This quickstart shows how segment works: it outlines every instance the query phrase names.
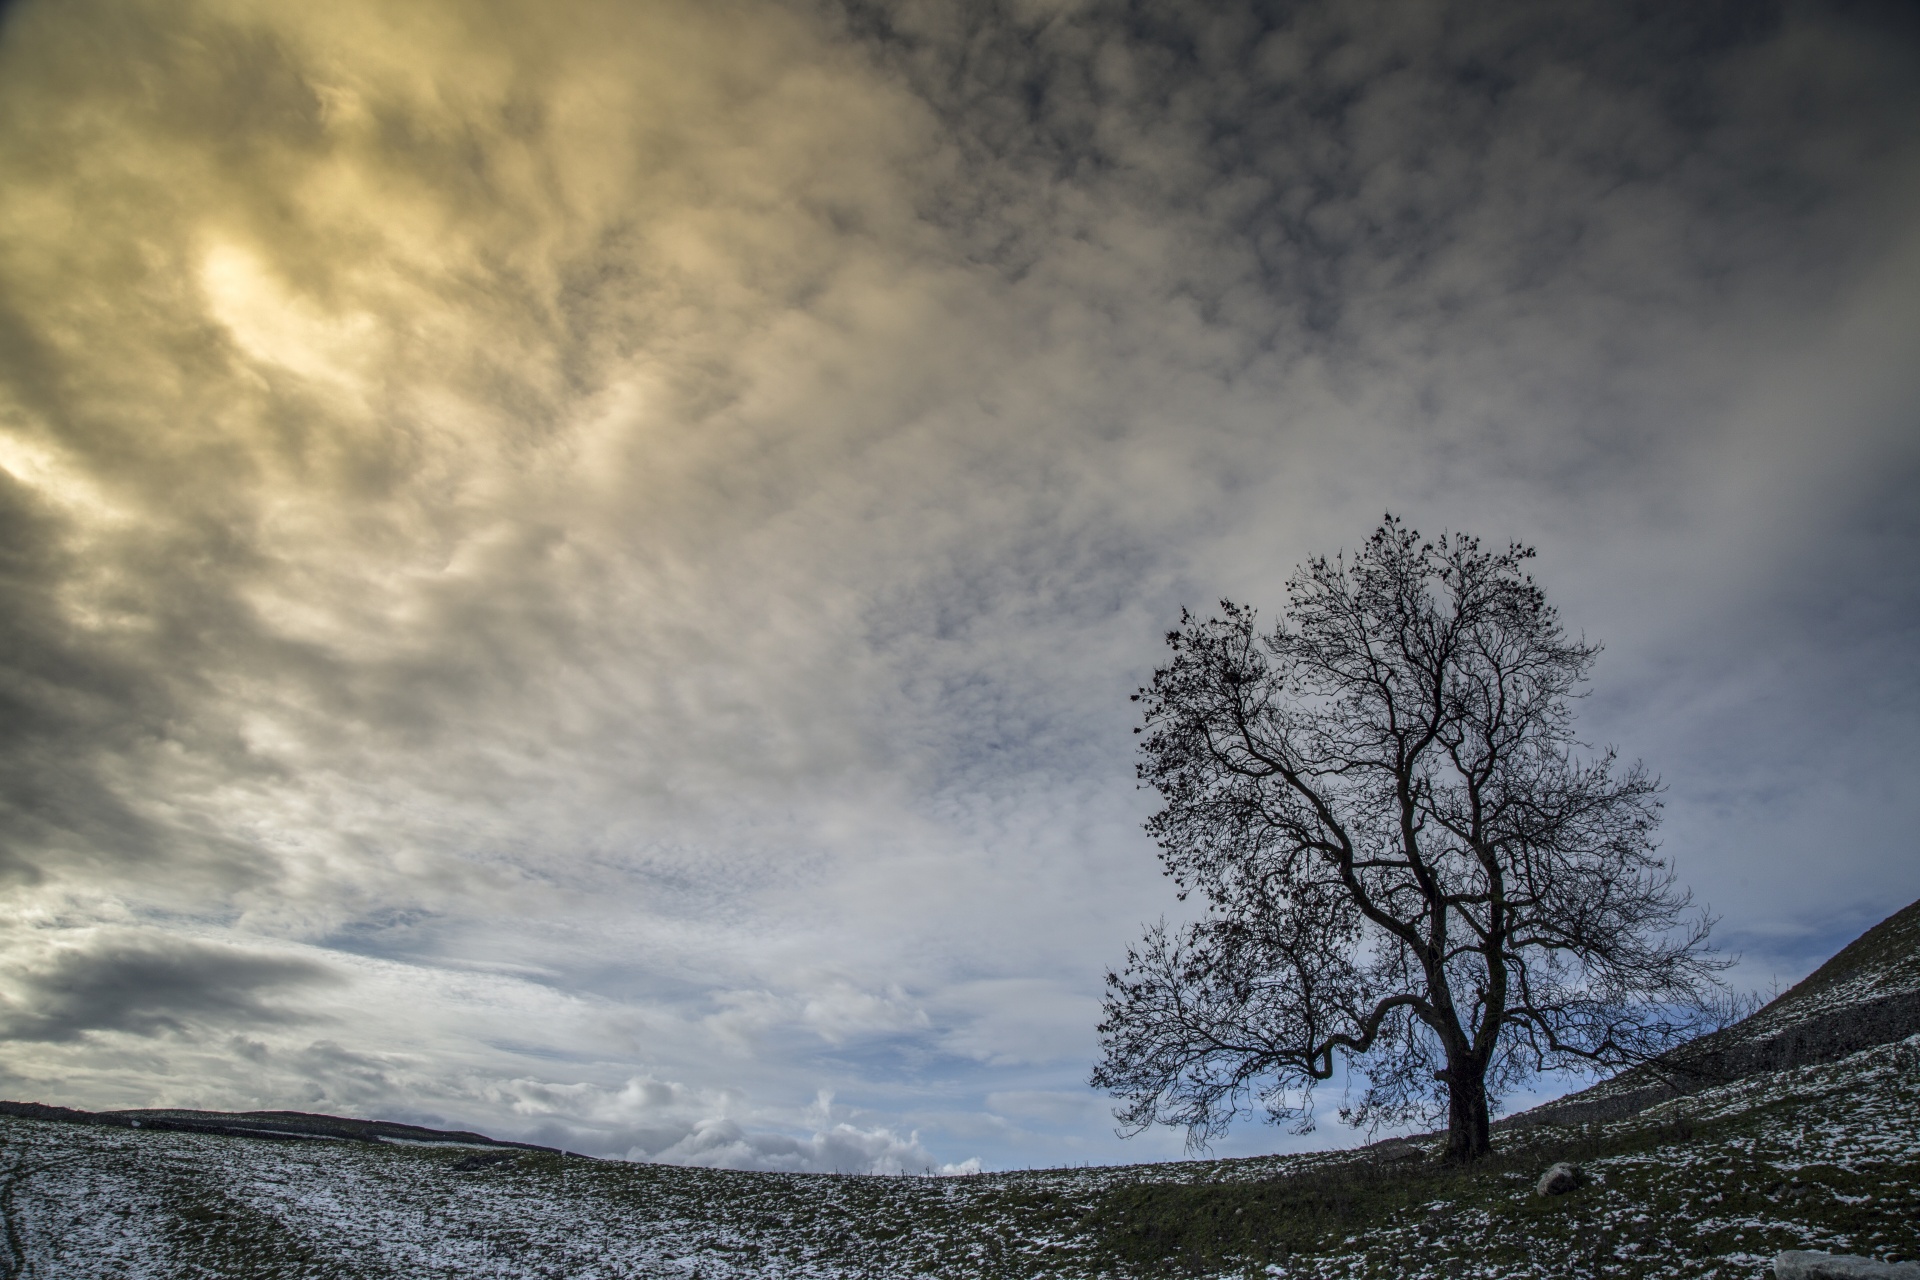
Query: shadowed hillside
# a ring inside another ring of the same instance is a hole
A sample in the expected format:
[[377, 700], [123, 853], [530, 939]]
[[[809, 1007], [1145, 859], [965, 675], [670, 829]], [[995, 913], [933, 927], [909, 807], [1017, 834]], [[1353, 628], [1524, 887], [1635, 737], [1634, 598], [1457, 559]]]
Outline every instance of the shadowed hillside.
[[1915, 902], [1863, 934], [1797, 985], [1739, 1023], [1693, 1042], [1648, 1066], [1633, 1069], [1590, 1088], [1501, 1121], [1503, 1125], [1571, 1124], [1630, 1115], [1656, 1103], [1759, 1074], [1835, 1061], [1857, 1051], [1920, 1033], [1920, 902]]

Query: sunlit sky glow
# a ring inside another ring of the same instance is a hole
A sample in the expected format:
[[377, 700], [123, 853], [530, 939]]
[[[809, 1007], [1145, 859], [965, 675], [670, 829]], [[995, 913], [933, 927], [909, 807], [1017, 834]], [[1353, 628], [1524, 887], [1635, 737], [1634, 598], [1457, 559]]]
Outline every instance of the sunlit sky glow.
[[[1666, 778], [1665, 844], [1753, 987], [1795, 980], [1849, 936], [1920, 895], [1910, 756], [1920, 695], [1920, 28], [1905, 5], [1297, 3], [913, 2], [15, 0], [0, 21], [0, 1095], [90, 1107], [292, 1108], [467, 1126], [598, 1154], [744, 1167], [910, 1171], [1172, 1158], [1179, 1133], [1116, 1139], [1105, 1100], [1088, 1090], [1102, 973], [1173, 900], [1141, 828], [1129, 704], [1181, 610], [1231, 596], [1273, 612], [1298, 561], [1358, 544], [1381, 515], [1538, 546], [1537, 575], [1572, 629], [1606, 644], [1581, 727]], [[1221, 1154], [1355, 1141], [1331, 1116], [1310, 1136], [1248, 1123]]]

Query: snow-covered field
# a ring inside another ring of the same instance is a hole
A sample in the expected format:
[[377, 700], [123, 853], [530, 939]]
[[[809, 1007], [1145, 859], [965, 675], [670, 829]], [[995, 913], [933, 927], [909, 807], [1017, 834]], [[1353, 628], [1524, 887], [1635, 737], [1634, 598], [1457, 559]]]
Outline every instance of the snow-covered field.
[[[1097, 1228], [1107, 1196], [1131, 1186], [1183, 1184], [1229, 1213], [1255, 1211], [1274, 1179], [1367, 1158], [1349, 1154], [929, 1179], [758, 1174], [603, 1162], [463, 1147], [253, 1139], [0, 1118], [0, 1203], [8, 1222], [0, 1275], [56, 1280], [211, 1277], [672, 1277], [998, 1277], [1159, 1275], [1155, 1260], [1113, 1253]], [[1312, 1249], [1206, 1265], [1212, 1274], [1314, 1277], [1759, 1276], [1776, 1250], [1799, 1247], [1920, 1258], [1920, 1036], [1831, 1064], [1767, 1076], [1692, 1097], [1580, 1136], [1606, 1154], [1588, 1162], [1592, 1185], [1550, 1201], [1532, 1195], [1530, 1172], [1489, 1172], [1428, 1201], [1387, 1209]], [[1568, 1133], [1536, 1128], [1502, 1137], [1542, 1156]]]

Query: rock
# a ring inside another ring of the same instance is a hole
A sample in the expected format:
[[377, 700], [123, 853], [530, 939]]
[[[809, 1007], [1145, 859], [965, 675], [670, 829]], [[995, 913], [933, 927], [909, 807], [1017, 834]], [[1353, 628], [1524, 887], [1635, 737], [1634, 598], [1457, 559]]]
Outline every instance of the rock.
[[1837, 1255], [1812, 1251], [1784, 1251], [1776, 1257], [1773, 1269], [1776, 1280], [1920, 1280], [1920, 1262], [1889, 1262], [1853, 1255]]
[[1550, 1167], [1541, 1177], [1536, 1187], [1536, 1193], [1542, 1197], [1568, 1193], [1585, 1184], [1586, 1176], [1579, 1166], [1566, 1162], [1559, 1162]]

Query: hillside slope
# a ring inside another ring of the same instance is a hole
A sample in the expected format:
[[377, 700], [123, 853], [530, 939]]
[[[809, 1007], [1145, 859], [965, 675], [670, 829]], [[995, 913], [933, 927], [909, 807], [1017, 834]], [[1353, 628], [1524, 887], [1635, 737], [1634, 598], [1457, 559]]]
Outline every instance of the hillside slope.
[[1574, 1124], [1627, 1116], [1663, 1101], [1764, 1073], [1835, 1061], [1860, 1050], [1920, 1034], [1920, 904], [1919, 900], [1867, 931], [1794, 987], [1739, 1023], [1689, 1044], [1648, 1066], [1634, 1069], [1582, 1091], [1501, 1121], [1501, 1125]]

